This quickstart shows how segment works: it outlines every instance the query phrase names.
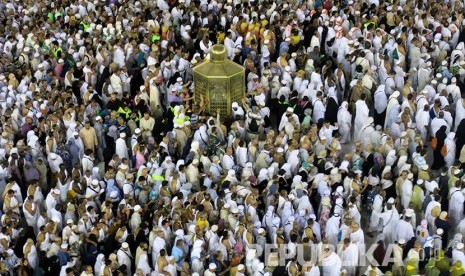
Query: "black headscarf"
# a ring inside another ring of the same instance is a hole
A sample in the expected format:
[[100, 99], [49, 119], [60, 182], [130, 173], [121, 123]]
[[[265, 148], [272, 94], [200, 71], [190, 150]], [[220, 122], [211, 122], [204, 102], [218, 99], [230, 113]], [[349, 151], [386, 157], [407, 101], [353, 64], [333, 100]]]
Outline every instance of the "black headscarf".
[[456, 131], [456, 158], [459, 159], [461, 150], [465, 144], [465, 119], [462, 119], [459, 124]]
[[434, 170], [439, 169], [445, 165], [444, 157], [441, 153], [441, 151], [443, 147], [447, 136], [446, 132], [447, 128], [444, 124], [436, 133], [436, 137], [435, 137], [437, 142], [436, 147], [433, 152], [434, 161], [431, 168], [432, 169]]
[[441, 150], [445, 142], [446, 137], [447, 139], [447, 135], [446, 133], [447, 127], [444, 125], [440, 127], [440, 128], [436, 133], [437, 145], [437, 149]]
[[333, 97], [329, 97], [327, 101], [327, 104], [325, 114], [325, 119], [329, 121], [331, 125], [335, 125], [333, 124], [337, 122], [337, 115], [339, 107], [334, 98]]

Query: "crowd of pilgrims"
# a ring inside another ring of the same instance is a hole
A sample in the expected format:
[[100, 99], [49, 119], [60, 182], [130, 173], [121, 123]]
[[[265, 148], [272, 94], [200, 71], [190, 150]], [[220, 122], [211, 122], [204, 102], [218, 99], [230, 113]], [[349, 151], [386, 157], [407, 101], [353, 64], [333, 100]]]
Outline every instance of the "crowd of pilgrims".
[[[0, 1], [0, 275], [162, 275], [166, 276], [357, 275], [465, 275], [465, 191], [465, 33], [464, 2], [453, 0], [436, 1], [390, 0], [315, 0], [286, 2], [261, 0], [156, 0], [108, 0], [14, 1]], [[211, 110], [209, 98], [194, 98], [193, 69], [209, 59], [214, 44], [223, 44], [229, 59], [244, 66], [246, 89], [243, 100], [232, 103], [228, 110]]]

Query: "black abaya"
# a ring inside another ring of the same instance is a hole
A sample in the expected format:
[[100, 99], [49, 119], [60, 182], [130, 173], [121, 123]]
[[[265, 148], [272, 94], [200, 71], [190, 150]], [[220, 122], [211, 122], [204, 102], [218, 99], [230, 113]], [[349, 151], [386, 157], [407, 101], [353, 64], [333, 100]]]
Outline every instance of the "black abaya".
[[431, 169], [436, 170], [441, 168], [446, 165], [445, 164], [444, 156], [442, 156], [441, 151], [442, 147], [444, 146], [445, 140], [447, 136], [446, 131], [446, 126], [441, 126], [441, 127], [436, 133], [437, 145], [433, 152], [434, 161], [432, 166]]
[[465, 144], [465, 119], [462, 119], [458, 126], [456, 133], [456, 159], [459, 159], [461, 150]]
[[337, 115], [339, 107], [334, 98], [330, 97], [329, 96], [327, 103], [327, 105], [325, 113], [325, 120], [328, 120], [332, 126], [333, 125], [337, 122]]

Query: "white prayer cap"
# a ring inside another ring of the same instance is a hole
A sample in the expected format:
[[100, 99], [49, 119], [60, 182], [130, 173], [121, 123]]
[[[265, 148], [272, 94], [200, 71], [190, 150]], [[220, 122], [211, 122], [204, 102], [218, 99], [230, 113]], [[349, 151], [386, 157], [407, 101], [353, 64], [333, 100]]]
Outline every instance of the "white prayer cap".
[[444, 231], [442, 228], [438, 228], [436, 231], [436, 234], [439, 235], [443, 235]]
[[[297, 58], [297, 53], [293, 52], [291, 55], [291, 57], [295, 58], [296, 56]], [[287, 66], [286, 65], [286, 67], [287, 67]]]
[[121, 164], [119, 167], [119, 168], [124, 170], [128, 169], [128, 166], [125, 164]]
[[442, 81], [443, 84], [447, 84], [448, 83], [448, 79], [447, 78], [443, 78]]
[[288, 107], [286, 110], [287, 112], [292, 113], [294, 112], [294, 109], [292, 107]]
[[261, 234], [265, 232], [264, 228], [259, 228], [257, 232], [259, 233], [257, 234]]
[[447, 64], [447, 61], [445, 60], [444, 60], [440, 63], [444, 66], [448, 65]]
[[368, 124], [373, 124], [374, 122], [374, 118], [373, 117], [369, 117], [367, 121]]
[[426, 164], [424, 165], [423, 165], [421, 169], [424, 170], [428, 170], [429, 168], [430, 167]]
[[234, 214], [237, 214], [239, 211], [237, 207], [234, 208], [230, 211]]
[[141, 129], [140, 128], [136, 128], [135, 130], [135, 134], [140, 134], [141, 133]]
[[91, 182], [92, 187], [93, 186], [95, 186], [99, 185], [99, 181], [97, 179], [93, 179]]
[[[245, 266], [243, 264], [239, 264], [237, 268], [239, 272], [240, 271], [241, 271], [245, 269]], [[262, 227], [261, 229], [263, 230]]]
[[121, 134], [120, 132], [120, 138], [125, 138], [126, 137], [126, 133], [122, 132]]
[[229, 209], [230, 208], [230, 204], [227, 203], [223, 205], [224, 210], [225, 209]]
[[52, 193], [53, 191], [53, 194], [58, 195], [60, 195], [60, 190], [58, 189], [53, 189]]
[[458, 250], [460, 250], [464, 249], [464, 243], [458, 243], [456, 247], [457, 247]]
[[424, 184], [424, 180], [422, 179], [418, 179], [417, 182], [418, 185], [423, 185]]
[[246, 260], [253, 260], [255, 258], [256, 254], [256, 249], [251, 249], [247, 251], [246, 256]]
[[392, 197], [388, 199], [387, 203], [392, 204], [396, 203], [395, 202], [394, 197], [393, 199]]
[[409, 217], [410, 219], [413, 215], [413, 209], [407, 209], [405, 213], [405, 217]]
[[62, 248], [60, 249], [67, 249], [68, 248], [68, 244], [64, 243], [63, 244], [62, 243], [60, 247]]
[[141, 207], [140, 205], [136, 205], [134, 208], [134, 211], [137, 212], [143, 209]]
[[72, 219], [68, 219], [66, 223], [69, 224], [73, 224], [74, 223]]
[[456, 77], [453, 77], [451, 80], [452, 83], [456, 83], [457, 80]]
[[52, 152], [51, 154], [50, 152], [50, 156], [51, 160], [56, 160], [57, 158], [57, 154]]
[[209, 270], [215, 270], [217, 267], [215, 263], [210, 263], [209, 266]]
[[199, 163], [199, 160], [197, 159], [193, 159], [192, 164], [196, 165], [197, 164]]
[[399, 241], [398, 239], [398, 244], [402, 245], [406, 243], [405, 239], [400, 239]]
[[282, 80], [281, 83], [283, 85], [287, 85], [287, 81], [286, 80]]
[[121, 247], [124, 249], [128, 249], [129, 247], [129, 246], [127, 242], [123, 242]]
[[213, 232], [217, 232], [218, 230], [218, 226], [217, 225], [213, 225], [211, 228], [211, 229]]
[[293, 178], [293, 182], [300, 183], [301, 183], [302, 179], [302, 176], [298, 175], [295, 175]]
[[436, 35], [435, 33], [434, 40], [435, 44], [436, 43], [440, 41], [442, 37], [443, 36], [439, 33], [437, 33]]

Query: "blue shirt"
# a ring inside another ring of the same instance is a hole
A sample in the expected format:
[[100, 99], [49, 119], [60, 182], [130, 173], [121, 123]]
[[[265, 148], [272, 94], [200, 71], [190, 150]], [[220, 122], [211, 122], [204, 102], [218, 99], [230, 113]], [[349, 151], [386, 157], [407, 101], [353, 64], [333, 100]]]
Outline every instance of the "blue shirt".
[[174, 246], [172, 250], [172, 256], [175, 258], [177, 265], [181, 266], [184, 262], [183, 254], [184, 254], [183, 250], [179, 248], [176, 246]]
[[65, 252], [59, 251], [57, 255], [58, 259], [59, 257], [60, 262], [60, 266], [63, 266], [67, 264], [70, 259], [68, 252]]

